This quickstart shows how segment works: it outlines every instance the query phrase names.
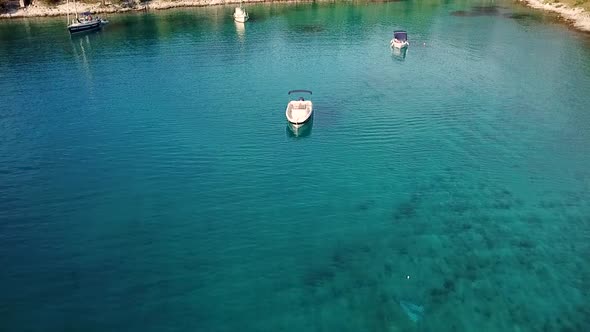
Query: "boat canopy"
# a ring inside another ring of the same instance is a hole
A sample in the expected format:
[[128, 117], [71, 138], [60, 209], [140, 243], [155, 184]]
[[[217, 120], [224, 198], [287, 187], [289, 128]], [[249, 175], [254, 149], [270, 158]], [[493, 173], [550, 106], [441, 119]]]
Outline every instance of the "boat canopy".
[[289, 95], [293, 93], [307, 93], [312, 94], [312, 91], [306, 90], [292, 90], [288, 92]]
[[407, 32], [402, 30], [398, 30], [400, 31], [394, 31], [394, 38], [401, 41], [407, 41]]

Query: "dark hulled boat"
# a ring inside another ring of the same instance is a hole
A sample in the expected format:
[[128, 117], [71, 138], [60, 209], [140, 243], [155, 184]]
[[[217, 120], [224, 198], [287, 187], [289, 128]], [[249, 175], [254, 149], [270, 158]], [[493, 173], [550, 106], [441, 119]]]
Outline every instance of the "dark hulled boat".
[[81, 18], [76, 17], [71, 24], [67, 26], [69, 33], [75, 33], [85, 31], [95, 30], [100, 29], [103, 24], [109, 23], [99, 17], [93, 17], [90, 12], [86, 12], [82, 14]]

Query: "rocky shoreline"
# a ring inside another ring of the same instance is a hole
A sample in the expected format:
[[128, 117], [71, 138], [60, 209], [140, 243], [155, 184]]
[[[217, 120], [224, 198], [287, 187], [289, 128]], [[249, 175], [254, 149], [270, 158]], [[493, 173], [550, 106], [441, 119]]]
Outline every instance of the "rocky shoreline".
[[537, 9], [554, 12], [559, 14], [563, 19], [569, 23], [575, 28], [582, 31], [590, 32], [590, 12], [578, 7], [571, 7], [562, 3], [558, 2], [551, 3], [547, 3], [541, 0], [518, 0], [524, 3], [528, 6]]
[[[59, 5], [50, 7], [45, 5], [34, 3], [26, 7], [13, 10], [6, 13], [0, 14], [0, 18], [18, 18], [35, 17], [64, 16], [68, 13], [89, 11], [93, 13], [119, 13], [132, 11], [159, 10], [182, 7], [196, 7], [239, 4], [241, 0], [155, 0], [147, 1], [131, 0], [120, 5], [107, 2], [103, 5], [99, 2], [94, 4], [78, 3], [74, 6], [73, 3]], [[285, 2], [310, 2], [314, 0], [244, 0], [243, 3]]]
[[[150, 0], [146, 1], [136, 0], [129, 0], [119, 5], [107, 2], [104, 5], [99, 2], [94, 4], [78, 3], [76, 8], [78, 12], [89, 11], [95, 13], [117, 13], [133, 11], [154, 10], [159, 10], [182, 7], [194, 7], [238, 4], [241, 0]], [[590, 32], [590, 12], [578, 7], [571, 7], [559, 2], [547, 3], [542, 0], [518, 0], [530, 7], [557, 13], [564, 19], [574, 27], [582, 31]], [[68, 13], [73, 13], [75, 8], [73, 3], [50, 6], [38, 4], [34, 3], [24, 8], [14, 9], [5, 13], [0, 13], [0, 19], [5, 18], [21, 18], [32, 17], [63, 16]], [[243, 3], [286, 2], [310, 2], [314, 0], [244, 0]]]

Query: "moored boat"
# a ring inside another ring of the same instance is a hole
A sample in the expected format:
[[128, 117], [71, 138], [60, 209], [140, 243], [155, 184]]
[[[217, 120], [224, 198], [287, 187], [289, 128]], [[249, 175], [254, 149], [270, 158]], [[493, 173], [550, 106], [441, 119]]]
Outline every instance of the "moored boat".
[[239, 23], [243, 23], [247, 21], [249, 19], [249, 15], [245, 9], [240, 5], [239, 7], [236, 7], [233, 15], [235, 21]]
[[[311, 100], [306, 100], [302, 97], [300, 97], [296, 100], [290, 100], [287, 106], [286, 111], [286, 117], [289, 122], [290, 123], [296, 126], [301, 125], [305, 123], [311, 118], [313, 111], [313, 105]], [[295, 93], [301, 93], [312, 94], [312, 91], [306, 90], [292, 90], [287, 93], [291, 95]]]
[[396, 48], [400, 49], [405, 48], [409, 46], [409, 44], [407, 36], [407, 32], [402, 30], [396, 30], [398, 31], [394, 31], [394, 36], [392, 40], [390, 41], [390, 45], [392, 48]]
[[97, 30], [101, 28], [104, 25], [108, 23], [108, 21], [103, 19], [99, 17], [93, 17], [91, 12], [83, 12], [79, 18], [77, 12], [75, 17], [70, 24], [66, 27], [70, 33], [74, 33], [86, 31]]

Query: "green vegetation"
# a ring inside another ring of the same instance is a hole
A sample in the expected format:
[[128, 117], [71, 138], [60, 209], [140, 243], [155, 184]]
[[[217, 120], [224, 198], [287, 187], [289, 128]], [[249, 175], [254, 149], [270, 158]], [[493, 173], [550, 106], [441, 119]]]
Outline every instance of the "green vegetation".
[[590, 0], [550, 0], [545, 2], [550, 3], [556, 3], [558, 2], [563, 3], [571, 7], [580, 7], [586, 10], [586, 11], [590, 11]]
[[9, 7], [9, 2], [11, 1], [7, 0], [0, 0], [0, 12], [2, 12], [8, 9]]
[[578, 6], [584, 8], [585, 10], [590, 11], [590, 0], [575, 0], [571, 1], [574, 2], [574, 6]]

